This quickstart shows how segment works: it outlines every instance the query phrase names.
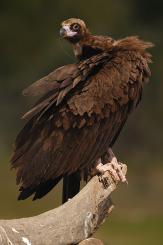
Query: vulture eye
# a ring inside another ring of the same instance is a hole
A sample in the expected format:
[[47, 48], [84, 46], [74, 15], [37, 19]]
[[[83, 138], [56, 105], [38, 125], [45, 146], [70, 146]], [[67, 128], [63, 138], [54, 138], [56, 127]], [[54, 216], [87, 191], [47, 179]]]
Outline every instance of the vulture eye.
[[80, 27], [81, 26], [77, 23], [76, 23], [72, 25], [72, 30], [76, 32], [79, 31]]

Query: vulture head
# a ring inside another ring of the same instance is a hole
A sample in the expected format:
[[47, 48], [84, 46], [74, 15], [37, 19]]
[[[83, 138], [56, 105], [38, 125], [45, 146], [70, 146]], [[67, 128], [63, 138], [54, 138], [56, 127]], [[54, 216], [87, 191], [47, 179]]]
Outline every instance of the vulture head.
[[78, 42], [85, 37], [86, 34], [89, 33], [89, 32], [84, 22], [84, 21], [81, 20], [76, 18], [71, 18], [66, 20], [61, 23], [60, 36], [69, 41], [74, 43], [77, 42]]

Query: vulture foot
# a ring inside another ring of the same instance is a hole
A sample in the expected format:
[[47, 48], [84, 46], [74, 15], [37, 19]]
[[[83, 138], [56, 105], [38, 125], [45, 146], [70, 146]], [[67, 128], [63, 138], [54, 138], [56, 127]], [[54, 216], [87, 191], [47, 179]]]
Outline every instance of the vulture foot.
[[122, 181], [120, 182], [126, 183], [128, 184], [127, 180], [125, 176], [122, 171], [122, 163], [118, 162], [117, 159], [114, 154], [111, 148], [109, 148], [107, 153], [109, 157], [109, 162], [105, 164], [102, 163], [101, 158], [99, 158], [97, 162], [96, 171], [101, 174], [103, 174], [107, 171], [111, 174], [113, 181], [117, 183], [117, 182]]

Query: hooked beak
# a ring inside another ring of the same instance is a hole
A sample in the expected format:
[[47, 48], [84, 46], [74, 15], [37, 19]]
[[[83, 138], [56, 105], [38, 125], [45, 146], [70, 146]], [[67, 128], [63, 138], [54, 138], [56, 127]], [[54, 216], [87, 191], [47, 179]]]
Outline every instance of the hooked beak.
[[66, 30], [62, 27], [60, 30], [60, 35], [61, 37], [65, 37], [66, 35]]
[[73, 37], [78, 33], [73, 31], [72, 31], [68, 25], [64, 25], [66, 26], [61, 27], [60, 32], [60, 36], [64, 38]]

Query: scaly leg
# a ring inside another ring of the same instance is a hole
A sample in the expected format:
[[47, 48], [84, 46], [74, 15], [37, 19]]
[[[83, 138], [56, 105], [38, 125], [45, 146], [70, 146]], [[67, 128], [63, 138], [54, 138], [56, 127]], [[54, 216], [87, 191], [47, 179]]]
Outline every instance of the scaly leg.
[[97, 172], [103, 174], [107, 171], [109, 171], [109, 173], [110, 173], [112, 177], [115, 182], [122, 181], [124, 184], [124, 182], [128, 183], [127, 182], [126, 178], [122, 171], [122, 166], [117, 160], [117, 159], [114, 154], [111, 148], [109, 148], [107, 152], [107, 153], [109, 157], [109, 162], [103, 165], [101, 161], [101, 157], [100, 159], [98, 159], [96, 168]]

